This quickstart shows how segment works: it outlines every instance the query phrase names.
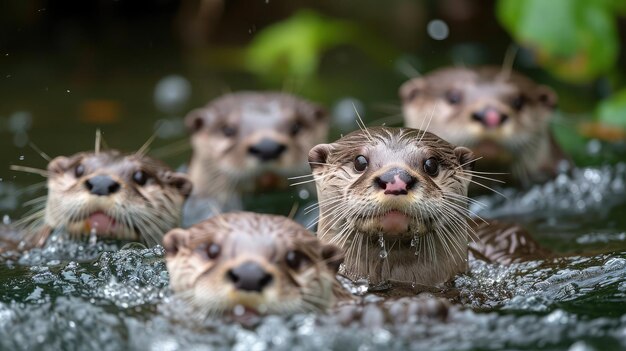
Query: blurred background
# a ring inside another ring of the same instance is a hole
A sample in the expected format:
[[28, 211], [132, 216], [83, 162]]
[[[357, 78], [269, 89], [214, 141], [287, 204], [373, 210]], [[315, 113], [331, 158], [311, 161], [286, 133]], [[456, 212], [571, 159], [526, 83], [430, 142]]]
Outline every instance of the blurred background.
[[52, 157], [93, 148], [95, 130], [100, 127], [108, 146], [128, 151], [137, 149], [156, 131], [158, 137], [152, 151], [175, 167], [185, 162], [189, 156], [182, 119], [186, 112], [225, 92], [243, 89], [274, 89], [297, 93], [327, 106], [334, 113], [333, 136], [355, 129], [353, 103], [369, 124], [401, 125], [400, 104], [396, 89], [407, 79], [441, 66], [456, 65], [502, 64], [507, 49], [518, 48], [514, 68], [558, 90], [560, 111], [553, 126], [560, 143], [573, 155], [578, 164], [601, 164], [626, 158], [626, 0], [443, 0], [439, 1], [395, 0], [382, 1], [366, 0], [302, 0], [96, 0], [90, 1], [14, 0], [0, 3], [0, 166], [0, 210], [14, 206], [13, 183], [33, 184], [42, 177], [9, 171], [10, 164], [44, 168], [47, 162], [29, 146], [30, 141]]

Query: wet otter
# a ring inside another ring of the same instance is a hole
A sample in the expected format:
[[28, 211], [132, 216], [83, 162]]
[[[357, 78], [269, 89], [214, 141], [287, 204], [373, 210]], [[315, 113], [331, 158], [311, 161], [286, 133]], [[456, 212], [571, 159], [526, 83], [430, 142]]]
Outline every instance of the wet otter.
[[190, 200], [191, 206], [186, 206], [186, 212], [192, 213], [188, 222], [192, 224], [211, 215], [212, 209], [201, 209], [202, 205], [207, 203], [207, 199], [212, 202], [214, 209], [227, 211], [240, 209], [239, 195], [244, 192], [259, 191], [284, 188], [288, 186], [288, 177], [305, 173], [308, 168], [307, 161], [307, 151], [316, 144], [325, 141], [328, 130], [328, 115], [322, 107], [290, 94], [275, 92], [238, 92], [225, 95], [214, 100], [204, 107], [191, 111], [185, 118], [186, 124], [192, 134], [191, 139], [193, 154], [188, 171], [194, 184], [194, 190]]
[[445, 282], [467, 268], [467, 247], [471, 229], [467, 222], [467, 193], [474, 157], [471, 151], [464, 147], [455, 147], [433, 134], [415, 129], [374, 127], [353, 132], [330, 144], [319, 144], [309, 152], [309, 160], [317, 186], [320, 212], [318, 235], [322, 242], [339, 245], [345, 251], [346, 259], [342, 273], [354, 280], [365, 278], [373, 285], [392, 280], [427, 286], [435, 286]]
[[549, 129], [549, 122], [557, 103], [557, 96], [551, 88], [536, 83], [519, 73], [504, 71], [499, 67], [488, 67], [472, 68], [446, 68], [434, 71], [422, 77], [409, 80], [400, 87], [399, 94], [402, 100], [405, 126], [413, 128], [425, 128], [453, 144], [471, 148], [477, 156], [482, 158], [477, 169], [492, 172], [502, 172], [511, 174], [513, 182], [523, 186], [548, 180], [557, 174], [561, 165], [567, 164], [567, 159], [556, 143]]
[[237, 313], [236, 307], [254, 314], [282, 314], [307, 311], [326, 311], [340, 298], [348, 295], [343, 289], [335, 276], [344, 257], [335, 245], [322, 244], [304, 227], [285, 217], [244, 212], [218, 215], [195, 225], [188, 229], [175, 229], [166, 234], [163, 241], [172, 290], [198, 310], [201, 316], [216, 315], [231, 312]]
[[50, 161], [47, 168], [47, 186], [48, 190], [44, 209], [18, 222], [29, 246], [42, 246], [54, 230], [61, 230], [76, 238], [88, 236], [94, 234], [98, 237], [122, 240], [141, 241], [149, 245], [155, 245], [161, 242], [161, 238], [164, 233], [180, 224], [182, 204], [191, 191], [192, 185], [186, 175], [174, 172], [166, 165], [141, 153], [126, 154], [113, 150], [94, 152], [81, 152], [69, 157], [59, 156]]

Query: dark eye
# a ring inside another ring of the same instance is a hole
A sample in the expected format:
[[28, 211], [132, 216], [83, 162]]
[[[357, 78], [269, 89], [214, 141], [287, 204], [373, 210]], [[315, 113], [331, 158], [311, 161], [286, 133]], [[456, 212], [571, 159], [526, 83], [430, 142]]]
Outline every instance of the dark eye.
[[521, 94], [516, 97], [515, 97], [511, 103], [511, 105], [515, 110], [520, 111], [524, 106], [526, 102], [526, 98], [522, 95]]
[[222, 132], [224, 136], [229, 137], [235, 136], [237, 133], [237, 128], [231, 126], [225, 125], [226, 126], [222, 126], [221, 131]]
[[219, 255], [221, 251], [221, 246], [215, 243], [213, 243], [207, 247], [207, 254], [210, 260], [211, 259], [216, 259]]
[[437, 160], [436, 159], [432, 157], [424, 161], [424, 170], [426, 173], [432, 177], [436, 177], [438, 175], [439, 169], [439, 164]]
[[146, 173], [140, 170], [135, 172], [134, 172], [132, 177], [135, 183], [142, 186], [145, 185], [148, 179], [148, 177]]
[[289, 131], [292, 136], [294, 136], [298, 134], [301, 130], [302, 129], [302, 125], [300, 122], [296, 122], [292, 124]]
[[450, 90], [445, 93], [446, 100], [451, 104], [454, 105], [461, 103], [463, 99], [463, 95], [460, 91], [456, 90]]
[[76, 166], [74, 170], [75, 176], [77, 178], [79, 178], [83, 176], [85, 171], [85, 167], [81, 164], [80, 164]]
[[359, 172], [363, 172], [367, 167], [368, 165], [368, 161], [366, 157], [362, 155], [360, 155], [356, 157], [354, 161], [354, 169]]
[[295, 270], [299, 270], [302, 266], [302, 265], [308, 261], [308, 259], [302, 252], [294, 250], [290, 250], [292, 251], [288, 251], [285, 257], [285, 261], [288, 266], [292, 269]]

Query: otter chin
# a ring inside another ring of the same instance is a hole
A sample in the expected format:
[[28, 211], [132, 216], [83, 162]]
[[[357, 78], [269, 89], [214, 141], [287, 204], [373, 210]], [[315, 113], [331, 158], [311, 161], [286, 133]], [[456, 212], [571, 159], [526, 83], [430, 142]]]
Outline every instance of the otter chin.
[[318, 191], [320, 215], [318, 225], [318, 237], [323, 243], [340, 245], [346, 256], [341, 273], [354, 280], [366, 278], [374, 286], [391, 280], [429, 286], [442, 284], [467, 268], [467, 247], [471, 228], [468, 224], [467, 190], [474, 161], [473, 153], [465, 147], [456, 147], [433, 134], [420, 130], [405, 128], [374, 127], [353, 132], [330, 144], [319, 144], [309, 152], [309, 160]]
[[188, 302], [198, 313], [200, 317], [220, 315], [232, 315], [236, 317], [255, 315], [278, 314], [313, 311], [317, 312], [329, 310], [346, 293], [336, 278], [336, 274], [343, 259], [340, 249], [334, 245], [321, 243], [305, 228], [286, 217], [243, 212], [236, 212], [216, 216], [195, 225], [187, 229], [174, 229], [165, 235], [163, 242], [166, 253], [166, 262], [170, 277], [170, 283], [175, 295]]
[[469, 147], [481, 160], [476, 170], [510, 174], [510, 177], [498, 177], [518, 185], [527, 186], [554, 178], [569, 160], [556, 143], [550, 130], [550, 122], [557, 104], [557, 95], [551, 88], [536, 83], [522, 74], [497, 67], [486, 66], [474, 68], [443, 68], [406, 82], [399, 88], [405, 125], [411, 128], [425, 128], [455, 145]]
[[29, 246], [42, 246], [53, 231], [67, 232], [73, 239], [88, 238], [94, 235], [98, 238], [135, 241], [139, 241], [152, 246], [159, 244], [164, 233], [180, 225], [183, 203], [191, 191], [192, 185], [186, 175], [172, 171], [168, 166], [161, 162], [139, 153], [125, 154], [115, 150], [108, 150], [96, 152], [82, 152], [68, 157], [60, 156], [49, 162], [47, 169], [47, 193], [44, 209], [18, 222]]

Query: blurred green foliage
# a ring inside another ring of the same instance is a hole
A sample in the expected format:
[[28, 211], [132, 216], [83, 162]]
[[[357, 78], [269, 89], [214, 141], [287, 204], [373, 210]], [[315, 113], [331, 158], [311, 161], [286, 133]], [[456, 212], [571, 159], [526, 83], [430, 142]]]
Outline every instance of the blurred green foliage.
[[572, 82], [587, 82], [607, 73], [614, 67], [618, 57], [619, 41], [617, 30], [617, 13], [626, 11], [626, 1], [622, 0], [499, 0], [496, 11], [499, 21], [519, 43], [530, 48], [536, 53], [539, 64], [561, 79]]
[[608, 125], [606, 126], [618, 127], [626, 130], [626, 89], [622, 89], [622, 90], [614, 94], [609, 98], [603, 101], [599, 104], [596, 112], [596, 116], [599, 122]]

